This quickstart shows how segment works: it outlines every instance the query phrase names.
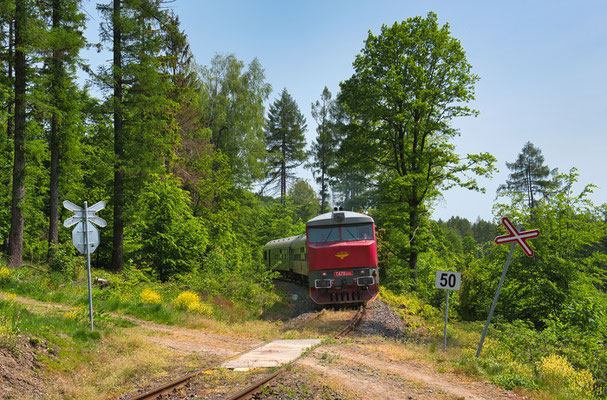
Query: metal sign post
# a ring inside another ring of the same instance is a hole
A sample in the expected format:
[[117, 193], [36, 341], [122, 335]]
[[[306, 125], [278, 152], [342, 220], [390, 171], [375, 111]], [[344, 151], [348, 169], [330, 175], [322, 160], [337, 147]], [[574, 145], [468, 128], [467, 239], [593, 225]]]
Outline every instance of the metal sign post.
[[91, 271], [90, 262], [90, 254], [91, 252], [89, 246], [89, 234], [88, 223], [89, 225], [88, 217], [88, 213], [87, 200], [84, 203], [84, 217], [85, 227], [84, 231], [87, 261], [87, 271], [88, 285], [89, 303], [89, 307], [90, 323], [91, 331], [94, 330], [93, 320], [92, 297]]
[[86, 200], [84, 203], [84, 209], [66, 200], [63, 203], [64, 207], [76, 214], [64, 221], [64, 226], [68, 227], [73, 225], [77, 225], [72, 232], [72, 241], [77, 250], [87, 256], [87, 268], [89, 305], [90, 327], [94, 331], [93, 317], [92, 298], [91, 269], [90, 264], [90, 254], [96, 249], [99, 244], [99, 233], [93, 223], [101, 227], [106, 227], [106, 221], [99, 217], [93, 214], [105, 207], [105, 202], [101, 201], [88, 208]]
[[478, 358], [482, 350], [483, 344], [487, 334], [488, 328], [492, 318], [501, 289], [510, 263], [515, 246], [518, 243], [528, 257], [532, 257], [534, 253], [530, 246], [526, 242], [527, 239], [534, 238], [539, 236], [539, 230], [533, 230], [522, 232], [518, 232], [522, 228], [519, 226], [518, 231], [506, 216], [501, 221], [510, 233], [506, 235], [496, 237], [494, 241], [497, 244], [502, 244], [512, 242], [509, 254], [504, 267], [493, 302], [490, 309], [487, 321], [483, 330], [480, 342], [476, 354], [475, 358]]
[[446, 350], [447, 338], [448, 311], [449, 307], [449, 298], [450, 290], [459, 290], [461, 286], [461, 273], [452, 271], [437, 271], [435, 281], [435, 288], [442, 289], [446, 289], [446, 299], [445, 316], [444, 335], [443, 346], [443, 350]]
[[447, 341], [447, 328], [448, 320], [449, 300], [449, 296], [450, 290], [446, 288], [446, 300], [445, 315], [444, 334], [443, 347], [443, 351], [447, 350], [446, 349]]

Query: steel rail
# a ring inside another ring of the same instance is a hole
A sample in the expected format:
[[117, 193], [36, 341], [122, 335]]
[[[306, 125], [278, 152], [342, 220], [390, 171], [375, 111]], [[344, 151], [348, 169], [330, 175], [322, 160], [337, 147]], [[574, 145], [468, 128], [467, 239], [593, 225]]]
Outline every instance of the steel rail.
[[348, 333], [360, 320], [362, 318], [364, 311], [364, 307], [362, 304], [353, 319], [342, 329], [337, 333], [314, 346], [295, 359], [283, 365], [273, 373], [265, 377], [246, 388], [240, 392], [226, 399], [227, 400], [240, 400], [257, 392], [261, 386], [269, 382], [274, 379], [287, 368], [328, 342]]
[[[152, 389], [148, 391], [130, 398], [127, 400], [150, 400], [155, 399], [162, 395], [167, 394], [183, 386], [191, 379], [208, 371], [212, 370], [225, 363], [265, 345], [270, 343], [284, 336], [286, 332], [279, 335], [241, 352], [231, 356], [216, 363], [213, 366], [202, 369], [181, 377], [173, 381], [158, 387]], [[298, 329], [317, 318], [325, 312], [324, 308], [321, 312], [316, 312], [308, 317], [291, 329]]]

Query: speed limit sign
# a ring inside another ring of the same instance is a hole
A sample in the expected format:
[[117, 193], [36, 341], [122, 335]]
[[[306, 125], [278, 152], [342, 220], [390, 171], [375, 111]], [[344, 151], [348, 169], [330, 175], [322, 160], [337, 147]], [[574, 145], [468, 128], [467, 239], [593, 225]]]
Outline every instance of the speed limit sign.
[[444, 335], [443, 350], [446, 350], [447, 340], [447, 324], [448, 320], [449, 300], [449, 294], [450, 290], [459, 290], [461, 285], [461, 273], [452, 271], [437, 271], [435, 281], [435, 288], [440, 289], [446, 289], [445, 323], [444, 330]]
[[461, 285], [461, 273], [452, 271], [437, 271], [436, 274], [435, 284], [435, 288], [440, 289], [459, 290]]

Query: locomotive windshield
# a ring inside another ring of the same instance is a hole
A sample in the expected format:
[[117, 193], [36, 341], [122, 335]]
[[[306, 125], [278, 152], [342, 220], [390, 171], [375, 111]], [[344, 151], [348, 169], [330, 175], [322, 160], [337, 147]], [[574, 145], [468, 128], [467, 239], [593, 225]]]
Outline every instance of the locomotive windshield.
[[348, 225], [328, 227], [310, 227], [308, 230], [308, 239], [310, 243], [317, 243], [343, 241], [368, 240], [374, 239], [373, 230], [373, 224], [356, 224], [354, 225]]
[[309, 242], [314, 243], [330, 242], [339, 241], [339, 227], [333, 226], [335, 227], [317, 227], [308, 229], [308, 234]]
[[358, 225], [347, 225], [341, 227], [341, 235], [343, 241], [366, 240], [373, 240], [373, 228], [372, 224], [360, 224]]

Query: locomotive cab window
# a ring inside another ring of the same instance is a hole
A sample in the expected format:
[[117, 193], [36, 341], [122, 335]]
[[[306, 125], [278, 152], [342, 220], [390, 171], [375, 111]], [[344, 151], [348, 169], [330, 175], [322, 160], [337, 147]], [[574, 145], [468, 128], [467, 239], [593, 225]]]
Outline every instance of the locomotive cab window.
[[355, 225], [346, 225], [341, 227], [341, 233], [343, 241], [366, 240], [373, 240], [374, 237], [373, 232], [373, 228], [372, 224], [357, 224]]
[[308, 238], [310, 243], [314, 243], [333, 242], [340, 240], [339, 231], [339, 227], [333, 226], [335, 227], [312, 227], [308, 229]]

